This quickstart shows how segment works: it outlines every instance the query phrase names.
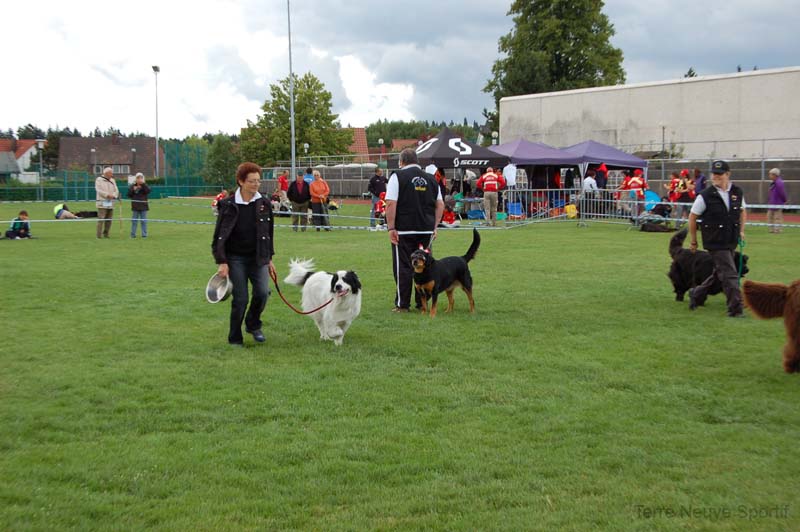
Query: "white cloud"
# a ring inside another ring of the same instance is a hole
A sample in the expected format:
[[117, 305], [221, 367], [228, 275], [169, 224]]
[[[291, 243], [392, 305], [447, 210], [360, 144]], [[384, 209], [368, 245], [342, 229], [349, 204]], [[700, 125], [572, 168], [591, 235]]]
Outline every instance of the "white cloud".
[[414, 87], [408, 84], [392, 83], [376, 83], [376, 76], [364, 66], [358, 58], [350, 55], [338, 58], [340, 69], [340, 75], [345, 92], [352, 105], [340, 114], [340, 122], [344, 125], [350, 124], [354, 127], [364, 127], [375, 121], [376, 117], [385, 118], [389, 120], [411, 120], [415, 118], [409, 109], [410, 102], [414, 94]]

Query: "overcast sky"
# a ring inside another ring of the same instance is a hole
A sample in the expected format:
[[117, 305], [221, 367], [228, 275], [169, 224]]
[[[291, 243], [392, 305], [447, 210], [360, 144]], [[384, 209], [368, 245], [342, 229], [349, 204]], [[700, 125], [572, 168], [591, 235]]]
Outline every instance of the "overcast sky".
[[[2, 7], [5, 50], [0, 91], [0, 130], [32, 123], [40, 127], [77, 127], [85, 136], [97, 126], [155, 135], [155, 81], [151, 66], [158, 65], [159, 135], [165, 138], [222, 131], [234, 134], [257, 116], [272, 84], [289, 74], [286, 0], [220, 0], [111, 2], [96, 0], [39, 0], [35, 2], [11, 2]], [[326, 83], [342, 125], [365, 126], [379, 119], [481, 120], [481, 110], [492, 105], [491, 97], [482, 91], [497, 56], [497, 39], [512, 28], [512, 19], [506, 15], [511, 0], [405, 0], [402, 4], [361, 0], [291, 0], [293, 70], [299, 74], [310, 71]], [[738, 64], [746, 71], [800, 65], [800, 11], [797, 0], [607, 0], [604, 10], [617, 30], [611, 42], [624, 52], [624, 66], [629, 83], [680, 78], [692, 66], [699, 75], [735, 72]]]

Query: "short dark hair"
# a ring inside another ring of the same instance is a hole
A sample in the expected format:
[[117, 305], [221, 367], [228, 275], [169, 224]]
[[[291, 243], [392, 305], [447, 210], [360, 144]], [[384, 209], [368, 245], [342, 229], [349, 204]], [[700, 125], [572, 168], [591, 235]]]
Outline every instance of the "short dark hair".
[[21, 210], [18, 215], [20, 216], [25, 215], [23, 216], [28, 216], [28, 212], [25, 210]]
[[305, 172], [306, 174], [310, 174], [312, 173], [312, 169], [313, 168], [310, 167], [306, 168]]
[[402, 164], [418, 164], [418, 159], [416, 151], [412, 148], [406, 148], [401, 151], [399, 158], [399, 162]]
[[252, 173], [258, 173], [260, 177], [262, 171], [260, 167], [254, 163], [250, 162], [246, 162], [239, 165], [236, 172], [236, 178], [237, 182], [241, 183], [245, 181], [248, 175]]

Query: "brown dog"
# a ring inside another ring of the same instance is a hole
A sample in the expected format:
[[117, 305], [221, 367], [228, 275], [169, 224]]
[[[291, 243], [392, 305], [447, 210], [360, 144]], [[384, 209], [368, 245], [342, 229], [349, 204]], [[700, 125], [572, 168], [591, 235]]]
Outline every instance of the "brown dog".
[[787, 336], [787, 342], [784, 347], [783, 354], [783, 365], [786, 372], [791, 373], [800, 371], [800, 280], [795, 281], [789, 285], [760, 283], [748, 280], [743, 283], [743, 292], [746, 305], [759, 317], [765, 319], [783, 317]]

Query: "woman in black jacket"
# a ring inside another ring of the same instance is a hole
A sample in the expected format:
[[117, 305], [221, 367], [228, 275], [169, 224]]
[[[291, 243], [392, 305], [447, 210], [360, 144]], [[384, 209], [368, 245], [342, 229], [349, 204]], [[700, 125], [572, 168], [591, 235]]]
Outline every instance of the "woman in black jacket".
[[[230, 278], [233, 286], [228, 343], [238, 347], [244, 346], [241, 325], [244, 320], [246, 332], [252, 335], [256, 342], [264, 342], [261, 317], [269, 296], [269, 274], [274, 272], [272, 258], [274, 254], [273, 239], [274, 223], [271, 203], [258, 192], [261, 180], [261, 168], [250, 162], [241, 164], [237, 169], [236, 178], [239, 187], [234, 194], [218, 203], [219, 212], [212, 243], [212, 253], [218, 266], [219, 275]], [[248, 279], [254, 288], [248, 310]]]

